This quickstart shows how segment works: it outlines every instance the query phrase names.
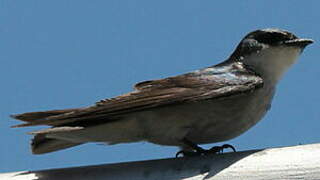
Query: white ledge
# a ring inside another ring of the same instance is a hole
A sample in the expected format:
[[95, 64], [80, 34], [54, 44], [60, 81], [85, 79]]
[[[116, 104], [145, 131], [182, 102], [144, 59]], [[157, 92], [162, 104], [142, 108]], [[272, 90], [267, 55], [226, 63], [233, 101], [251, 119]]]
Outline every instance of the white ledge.
[[255, 150], [206, 156], [186, 158], [176, 158], [144, 161], [123, 163], [69, 168], [45, 170], [8, 173], [0, 174], [0, 179], [7, 180], [99, 180], [104, 180], [108, 179], [117, 180], [184, 180], [198, 180], [202, 179], [211, 180], [240, 179], [253, 180], [290, 179], [294, 180], [299, 179], [306, 179], [311, 180], [320, 179], [320, 144], [312, 144], [308, 145], [302, 145], [290, 147], [263, 149], [265, 150]]

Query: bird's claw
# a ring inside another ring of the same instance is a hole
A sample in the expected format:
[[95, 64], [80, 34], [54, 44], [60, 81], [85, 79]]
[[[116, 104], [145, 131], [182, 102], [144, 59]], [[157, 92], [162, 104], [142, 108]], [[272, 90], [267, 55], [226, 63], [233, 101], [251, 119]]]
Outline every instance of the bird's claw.
[[227, 148], [229, 148], [233, 150], [233, 152], [236, 152], [235, 148], [231, 145], [227, 144], [225, 144], [221, 146], [215, 146], [207, 150], [200, 148], [198, 150], [194, 151], [186, 151], [182, 150], [177, 152], [176, 155], [176, 157], [179, 157], [179, 155], [182, 155], [182, 157], [190, 157], [203, 155], [216, 154], [223, 153], [223, 150]]
[[186, 151], [180, 150], [182, 151], [178, 151], [175, 156], [176, 156], [177, 159], [179, 156], [180, 155], [182, 155], [182, 157], [190, 157], [197, 156], [201, 155], [201, 153], [194, 151]]
[[213, 154], [223, 153], [223, 150], [229, 148], [233, 150], [233, 152], [236, 152], [235, 148], [231, 145], [229, 144], [225, 144], [221, 146], [215, 146], [211, 148], [208, 150], [207, 150], [209, 153], [210, 155], [210, 153]]

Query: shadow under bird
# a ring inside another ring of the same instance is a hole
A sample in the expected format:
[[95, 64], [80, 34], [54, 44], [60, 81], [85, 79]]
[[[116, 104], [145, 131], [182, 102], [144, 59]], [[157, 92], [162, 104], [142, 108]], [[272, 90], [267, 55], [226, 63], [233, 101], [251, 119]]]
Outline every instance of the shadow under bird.
[[156, 80], [141, 82], [134, 86], [135, 90], [129, 93], [112, 98], [103, 100], [91, 106], [83, 108], [56, 110], [37, 112], [31, 112], [22, 114], [12, 115], [13, 118], [26, 122], [13, 127], [20, 127], [42, 125], [47, 125], [51, 128], [30, 132], [34, 136], [31, 146], [33, 154], [39, 154], [51, 152], [90, 142], [103, 142], [109, 144], [128, 143], [132, 142], [145, 141], [161, 145], [178, 146], [183, 149], [176, 154], [189, 155], [221, 152], [222, 148], [233, 147], [229, 145], [217, 146], [207, 150], [202, 149], [198, 144], [214, 143], [228, 140], [238, 136], [260, 121], [270, 108], [272, 99], [278, 82], [289, 67], [294, 63], [305, 47], [313, 42], [311, 39], [302, 39], [287, 31], [278, 29], [264, 29], [251, 32], [244, 37], [229, 58], [223, 62], [213, 66], [177, 76]]

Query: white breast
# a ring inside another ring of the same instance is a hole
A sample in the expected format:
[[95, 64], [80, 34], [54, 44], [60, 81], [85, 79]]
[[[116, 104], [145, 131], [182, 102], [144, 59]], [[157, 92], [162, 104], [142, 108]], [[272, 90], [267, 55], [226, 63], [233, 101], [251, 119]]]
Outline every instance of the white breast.
[[279, 46], [281, 47], [268, 47], [263, 49], [258, 53], [253, 54], [243, 59], [245, 64], [252, 66], [256, 72], [260, 74], [263, 78], [265, 80], [270, 80], [274, 82], [274, 83], [278, 82], [281, 78], [284, 72], [286, 72], [290, 66], [294, 63], [300, 54], [301, 53], [301, 49], [297, 47], [283, 47]]

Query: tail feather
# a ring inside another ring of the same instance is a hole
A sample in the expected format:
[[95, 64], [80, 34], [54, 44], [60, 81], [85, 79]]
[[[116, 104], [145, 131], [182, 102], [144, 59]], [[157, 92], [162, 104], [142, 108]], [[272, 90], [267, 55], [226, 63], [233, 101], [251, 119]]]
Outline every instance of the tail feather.
[[63, 110], [52, 110], [48, 111], [32, 112], [25, 113], [21, 114], [11, 115], [11, 117], [22, 121], [29, 122], [40, 120], [51, 116], [62, 115], [60, 114], [70, 113], [79, 109], [65, 109]]
[[42, 154], [60, 150], [68, 148], [82, 144], [80, 143], [75, 143], [63, 140], [57, 139], [48, 138], [44, 135], [46, 134], [38, 134], [33, 137], [31, 145], [33, 155], [34, 154]]

